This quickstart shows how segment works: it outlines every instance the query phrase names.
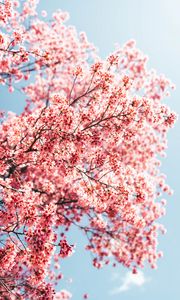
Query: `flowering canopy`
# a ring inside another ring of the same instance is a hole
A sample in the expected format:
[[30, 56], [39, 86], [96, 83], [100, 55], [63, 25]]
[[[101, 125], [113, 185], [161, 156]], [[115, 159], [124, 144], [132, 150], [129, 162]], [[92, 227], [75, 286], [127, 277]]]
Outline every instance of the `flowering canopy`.
[[[88, 42], [85, 33], [78, 34], [73, 26], [64, 25], [69, 15], [61, 11], [54, 13], [50, 21], [39, 19], [36, 10], [37, 0], [29, 0], [22, 2], [5, 0], [0, 2], [0, 84], [7, 85], [11, 93], [22, 84], [20, 89], [28, 99], [24, 111], [19, 115], [9, 112], [7, 116], [1, 111], [0, 140], [0, 296], [4, 299], [68, 299], [72, 296], [66, 291], [55, 292], [54, 287], [63, 276], [58, 270], [62, 259], [72, 254], [74, 246], [68, 243], [65, 232], [75, 225], [87, 236], [87, 249], [94, 253], [93, 265], [98, 268], [109, 263], [119, 262], [135, 272], [148, 261], [152, 268], [156, 267], [157, 258], [162, 256], [162, 252], [157, 250], [158, 231], [165, 233], [164, 227], [156, 222], [165, 212], [165, 200], [161, 198], [161, 192], [172, 193], [165, 181], [165, 176], [159, 172], [160, 163], [159, 158], [164, 155], [167, 142], [166, 136], [169, 128], [173, 126], [176, 116], [161, 100], [169, 94], [169, 89], [174, 87], [163, 75], [157, 75], [155, 71], [146, 69], [147, 57], [137, 49], [134, 41], [130, 41], [103, 60], [99, 58], [94, 46]], [[46, 18], [46, 12], [42, 11], [42, 16]], [[24, 87], [24, 79], [27, 83]]]

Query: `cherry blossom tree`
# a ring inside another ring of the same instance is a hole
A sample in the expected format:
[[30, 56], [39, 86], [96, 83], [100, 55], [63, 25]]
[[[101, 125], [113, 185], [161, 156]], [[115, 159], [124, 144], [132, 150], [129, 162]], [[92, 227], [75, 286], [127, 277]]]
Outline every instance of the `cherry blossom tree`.
[[[127, 42], [123, 47], [119, 47], [104, 60], [99, 57], [93, 44], [89, 43], [84, 33], [77, 33], [75, 28], [65, 24], [68, 14], [59, 10], [48, 21], [45, 10], [39, 18], [36, 8], [38, 0], [19, 1], [0, 0], [0, 84], [8, 87], [10, 93], [18, 89], [27, 100], [24, 110], [21, 114], [0, 112], [1, 121], [0, 126], [0, 299], [70, 299], [71, 294], [66, 290], [56, 291], [55, 287], [63, 276], [59, 270], [60, 261], [72, 254], [75, 247], [68, 242], [66, 232], [75, 226], [87, 237], [86, 249], [92, 252], [94, 266], [100, 269], [103, 265], [120, 263], [135, 273], [148, 261], [152, 268], [156, 268], [156, 261], [163, 253], [157, 249], [158, 233], [165, 233], [165, 229], [158, 221], [165, 213], [166, 200], [162, 199], [164, 192], [172, 193], [165, 180], [165, 175], [160, 172], [160, 160], [167, 146], [167, 132], [174, 124], [176, 116], [162, 101], [173, 87], [172, 83], [162, 75], [157, 75], [156, 71], [147, 69], [147, 57], [136, 46], [134, 41]], [[89, 297], [85, 293], [84, 300]]]

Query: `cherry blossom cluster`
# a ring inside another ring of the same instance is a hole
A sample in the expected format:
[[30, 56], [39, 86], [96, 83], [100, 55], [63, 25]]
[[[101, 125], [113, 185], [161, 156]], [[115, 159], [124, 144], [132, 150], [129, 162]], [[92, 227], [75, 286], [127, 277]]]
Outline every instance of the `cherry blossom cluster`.
[[[21, 81], [20, 91], [28, 98], [24, 111], [20, 115], [10, 112], [6, 115], [0, 111], [0, 260], [1, 264], [0, 285], [0, 296], [9, 299], [71, 299], [71, 294], [64, 290], [58, 291], [57, 286], [63, 277], [60, 268], [61, 260], [71, 255], [75, 249], [67, 239], [66, 232], [75, 226], [87, 237], [86, 249], [92, 252], [94, 266], [100, 269], [103, 265], [120, 263], [135, 273], [148, 262], [152, 268], [156, 268], [157, 259], [163, 256], [158, 247], [158, 235], [166, 233], [163, 225], [159, 224], [159, 220], [165, 213], [166, 202], [163, 193], [173, 193], [166, 182], [165, 175], [160, 172], [160, 159], [164, 156], [167, 145], [167, 132], [175, 124], [176, 116], [163, 101], [174, 87], [170, 80], [147, 68], [147, 57], [137, 48], [133, 40], [118, 48], [104, 60], [99, 57], [95, 48], [87, 39], [85, 33], [78, 34], [73, 26], [66, 25], [68, 14], [61, 11], [56, 11], [48, 21], [46, 11], [42, 11], [43, 21], [36, 11], [37, 0], [0, 2], [0, 22], [4, 27], [0, 34], [0, 84], [7, 85], [10, 92], [20, 87], [16, 83]], [[84, 294], [84, 299], [88, 298], [88, 294]]]
[[71, 256], [72, 255], [73, 247], [69, 245], [68, 244], [66, 240], [60, 240], [59, 245], [61, 247], [60, 251], [60, 255], [63, 259], [64, 258], [68, 256]]

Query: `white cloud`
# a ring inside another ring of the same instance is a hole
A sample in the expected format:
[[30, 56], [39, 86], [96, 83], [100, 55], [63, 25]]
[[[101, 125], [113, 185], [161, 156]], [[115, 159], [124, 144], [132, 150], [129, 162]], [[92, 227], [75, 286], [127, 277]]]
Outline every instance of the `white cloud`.
[[[118, 294], [122, 292], [128, 291], [131, 287], [135, 286], [139, 287], [143, 286], [146, 282], [150, 281], [150, 278], [147, 278], [145, 277], [143, 272], [139, 270], [137, 274], [134, 274], [130, 271], [129, 271], [125, 274], [124, 278], [121, 278], [122, 283], [121, 284], [120, 286], [115, 288], [110, 292], [112, 296], [113, 295]], [[119, 276], [116, 272], [113, 276], [114, 281], [115, 280], [119, 279]]]

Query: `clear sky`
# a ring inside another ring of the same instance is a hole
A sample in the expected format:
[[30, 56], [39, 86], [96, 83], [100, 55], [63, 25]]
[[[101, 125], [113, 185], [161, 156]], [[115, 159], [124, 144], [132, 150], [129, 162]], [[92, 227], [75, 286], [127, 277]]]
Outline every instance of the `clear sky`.
[[[102, 57], [106, 57], [109, 52], [113, 51], [115, 42], [121, 44], [132, 38], [137, 41], [137, 46], [145, 53], [149, 56], [149, 66], [154, 68], [168, 77], [176, 84], [176, 90], [168, 100], [171, 108], [179, 113], [180, 109], [180, 15], [180, 0], [174, 0], [90, 0], [40, 0], [39, 10], [46, 9], [49, 17], [54, 10], [58, 8], [69, 11], [71, 17], [69, 23], [75, 25], [78, 31], [86, 31], [89, 40], [99, 48], [99, 52]], [[166, 226], [167, 230], [167, 234], [160, 239], [159, 249], [164, 250], [164, 258], [159, 261], [157, 271], [152, 271], [148, 268], [143, 271], [136, 279], [128, 274], [127, 271], [120, 266], [115, 269], [109, 267], [99, 270], [94, 269], [91, 265], [91, 261], [90, 254], [83, 250], [85, 240], [75, 229], [71, 235], [71, 239], [72, 243], [77, 243], [76, 252], [71, 258], [65, 260], [62, 264], [62, 270], [65, 274], [65, 280], [59, 285], [63, 288], [65, 287], [73, 293], [73, 299], [78, 300], [82, 299], [82, 293], [88, 291], [91, 300], [157, 300], [180, 300], [180, 294], [180, 187], [180, 178], [179, 174], [180, 160], [179, 156], [180, 150], [180, 126], [178, 122], [173, 130], [170, 130], [167, 157], [163, 161], [162, 171], [168, 175], [167, 179], [174, 191], [173, 197], [168, 198], [167, 215], [161, 220]], [[0, 108], [13, 110], [20, 112], [23, 104], [23, 99], [17, 94], [8, 95], [5, 88], [0, 87]], [[73, 282], [69, 283], [72, 277]]]

